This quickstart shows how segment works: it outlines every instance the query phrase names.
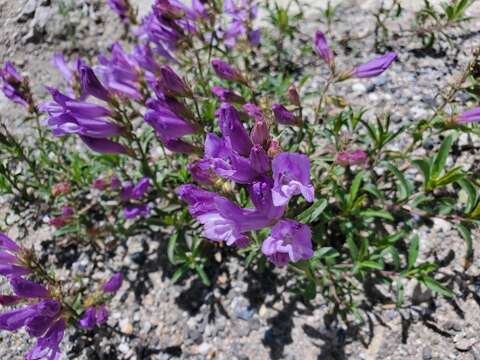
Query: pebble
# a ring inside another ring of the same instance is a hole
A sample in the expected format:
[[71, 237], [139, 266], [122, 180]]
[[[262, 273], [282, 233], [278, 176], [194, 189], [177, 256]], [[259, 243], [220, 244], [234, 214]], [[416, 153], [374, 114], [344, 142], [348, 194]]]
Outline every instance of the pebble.
[[132, 334], [134, 330], [133, 326], [130, 322], [129, 319], [125, 318], [125, 319], [120, 320], [119, 325], [122, 332], [128, 335], [130, 335]]
[[37, 1], [35, 0], [28, 0], [26, 4], [24, 6], [20, 14], [17, 18], [17, 22], [22, 23], [33, 17], [35, 13], [37, 5]]
[[460, 351], [464, 352], [470, 350], [474, 344], [476, 340], [474, 339], [466, 339], [464, 338], [455, 343], [455, 348]]
[[357, 93], [365, 93], [367, 91], [367, 87], [364, 84], [360, 83], [356, 83], [352, 85], [352, 90]]
[[422, 355], [423, 360], [431, 360], [433, 356], [432, 354], [432, 350], [431, 348], [427, 346], [428, 347], [423, 348]]

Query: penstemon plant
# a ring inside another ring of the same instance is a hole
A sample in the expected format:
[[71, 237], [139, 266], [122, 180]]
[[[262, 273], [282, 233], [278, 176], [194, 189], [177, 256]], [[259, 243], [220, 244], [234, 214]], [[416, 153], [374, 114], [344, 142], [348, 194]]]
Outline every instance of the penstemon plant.
[[[479, 52], [472, 54], [472, 60], [443, 95], [443, 100], [432, 116], [415, 124], [393, 127], [389, 114], [371, 119], [361, 110], [339, 106], [332, 88], [345, 81], [376, 77], [389, 69], [402, 55], [391, 51], [352, 67], [338, 61], [325, 33], [317, 30], [300, 50], [321, 64], [325, 78], [313, 97], [304, 95], [310, 74], [299, 76], [282, 62], [289, 52], [283, 35], [295, 41], [297, 18], [290, 19], [286, 8], [265, 6], [278, 33], [265, 34], [255, 24], [262, 4], [250, 0], [192, 1], [190, 6], [175, 0], [155, 0], [150, 13], [141, 20], [128, 0], [111, 0], [107, 2], [128, 31], [126, 44], [113, 43], [108, 54], [101, 54], [96, 61], [85, 59], [66, 60], [62, 54], [56, 54], [52, 62], [66, 79], [66, 89], [47, 87], [51, 100], [38, 104], [26, 79], [8, 61], [0, 72], [5, 96], [27, 110], [26, 124], [37, 132], [30, 142], [12, 133], [5, 123], [0, 128], [0, 188], [13, 199], [11, 209], [30, 209], [41, 219], [46, 216], [60, 247], [73, 241], [81, 248], [90, 246], [107, 257], [112, 248], [139, 234], [167, 233], [167, 257], [174, 266], [173, 283], [193, 270], [207, 286], [212, 286], [210, 267], [213, 252], [233, 253], [245, 260], [245, 266], [286, 268], [295, 283], [295, 290], [309, 302], [321, 293], [334, 313], [347, 322], [357, 311], [366, 286], [383, 286], [396, 298], [396, 306], [403, 305], [403, 287], [411, 278], [447, 298], [454, 295], [450, 285], [437, 279], [438, 264], [419, 260], [420, 237], [418, 230], [425, 220], [438, 218], [453, 223], [466, 242], [465, 269], [473, 259], [472, 231], [480, 225], [480, 198], [478, 174], [457, 164], [460, 134], [479, 134], [480, 108], [458, 110], [463, 104], [455, 104], [456, 94], [467, 89], [474, 95], [478, 80]], [[67, 292], [52, 272], [41, 266], [33, 253], [1, 234], [0, 274], [7, 276], [14, 294], [0, 297], [3, 305], [28, 305], [0, 315], [0, 328], [11, 331], [24, 327], [39, 342], [25, 357], [29, 359], [56, 359], [66, 325], [91, 330], [107, 321], [106, 303], [121, 285], [122, 276], [117, 274], [87, 297], [85, 286], [78, 292]], [[443, 138], [441, 145], [425, 154], [418, 151], [424, 139], [434, 136]], [[273, 63], [271, 76], [263, 66]]]

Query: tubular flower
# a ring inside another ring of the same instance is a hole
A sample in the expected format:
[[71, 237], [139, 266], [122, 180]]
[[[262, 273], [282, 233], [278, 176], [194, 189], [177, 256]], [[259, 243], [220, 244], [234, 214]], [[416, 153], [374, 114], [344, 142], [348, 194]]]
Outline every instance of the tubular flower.
[[[84, 313], [79, 321], [79, 326], [85, 329], [91, 330], [100, 325], [106, 322], [108, 318], [108, 311], [104, 303], [100, 303], [95, 305], [87, 307]], [[123, 279], [123, 275], [120, 273], [115, 273], [101, 288], [101, 293], [106, 294], [115, 294], [121, 286]]]
[[144, 177], [135, 185], [130, 181], [123, 184], [120, 193], [120, 197], [125, 204], [124, 211], [124, 217], [127, 219], [131, 219], [137, 217], [147, 217], [150, 212], [150, 207], [148, 203], [138, 202], [143, 199], [146, 195], [151, 186], [151, 182], [149, 178]]
[[[100, 75], [104, 84], [111, 92], [136, 100], [142, 99], [142, 94], [141, 92], [139, 67], [133, 57], [125, 53], [123, 49], [119, 43], [113, 43], [111, 50], [111, 58], [109, 59], [104, 55], [99, 56], [100, 65], [94, 68]], [[106, 95], [108, 98], [108, 90]]]
[[215, 59], [210, 62], [217, 76], [222, 79], [226, 80], [240, 83], [247, 84], [245, 79], [239, 70], [235, 69], [225, 62], [219, 59]]
[[19, 256], [19, 253], [21, 249], [15, 242], [6, 235], [0, 232], [0, 275], [7, 276], [22, 276], [30, 273], [32, 271], [26, 267], [21, 260]]
[[313, 252], [311, 238], [311, 231], [308, 226], [292, 220], [280, 220], [273, 228], [270, 236], [266, 238], [262, 245], [262, 252], [271, 262], [280, 267], [287, 265], [289, 261], [296, 262], [309, 259], [313, 256]]
[[[54, 136], [63, 136], [69, 134], [75, 134], [79, 135], [83, 142], [94, 151], [106, 153], [126, 153], [127, 149], [120, 144], [108, 139], [114, 136], [121, 135], [122, 131], [121, 127], [104, 119], [106, 117], [112, 116], [111, 110], [96, 104], [76, 100], [65, 95], [56, 89], [47, 87], [54, 101], [45, 103], [40, 106], [40, 110], [45, 111], [50, 115], [46, 122], [51, 129]], [[91, 84], [84, 86], [84, 89], [89, 89]], [[96, 95], [102, 96], [101, 89]]]
[[480, 107], [477, 107], [464, 112], [457, 116], [456, 120], [457, 122], [462, 124], [476, 122], [480, 122]]
[[2, 91], [5, 96], [11, 101], [23, 106], [32, 108], [34, 107], [29, 87], [27, 82], [17, 71], [11, 62], [7, 61], [1, 69], [0, 67], [0, 79], [2, 83]]
[[289, 202], [290, 198], [296, 195], [302, 194], [305, 199], [309, 202], [313, 202], [314, 198], [314, 189], [310, 181], [310, 161], [306, 155], [295, 153], [288, 153], [284, 152], [279, 154], [273, 159], [272, 164], [273, 177], [274, 181], [274, 186], [272, 190], [273, 201], [274, 205], [279, 206], [285, 205]]
[[272, 108], [276, 121], [281, 124], [288, 125], [299, 125], [301, 122], [301, 120], [291, 112], [284, 107], [283, 105], [279, 104], [274, 104], [273, 103]]
[[332, 64], [334, 60], [334, 56], [333, 52], [330, 47], [329, 47], [324, 33], [318, 30], [315, 34], [314, 45], [315, 43], [315, 49], [318, 54], [326, 63], [330, 65]]
[[212, 92], [220, 101], [228, 103], [244, 103], [245, 99], [241, 96], [237, 94], [233, 91], [219, 86], [213, 86], [211, 90], [212, 90]]
[[351, 76], [358, 78], [366, 78], [373, 77], [377, 76], [381, 74], [397, 59], [397, 55], [393, 52], [389, 52], [389, 53], [374, 59], [364, 64], [362, 64], [354, 68], [351, 73]]

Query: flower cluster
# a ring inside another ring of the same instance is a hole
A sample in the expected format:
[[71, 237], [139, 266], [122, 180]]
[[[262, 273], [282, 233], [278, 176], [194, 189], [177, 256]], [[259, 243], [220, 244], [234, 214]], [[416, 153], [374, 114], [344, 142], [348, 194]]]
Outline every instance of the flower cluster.
[[5, 96], [10, 100], [16, 103], [26, 107], [32, 112], [35, 111], [35, 105], [34, 105], [28, 82], [28, 80], [22, 77], [15, 68], [11, 62], [7, 61], [1, 69], [0, 67], [0, 78], [2, 85], [2, 91]]
[[79, 326], [85, 329], [91, 330], [107, 321], [108, 317], [108, 311], [105, 304], [109, 297], [118, 291], [121, 286], [123, 279], [122, 273], [115, 273], [106, 283], [102, 285], [101, 289], [89, 297], [85, 302], [85, 307], [86, 309], [79, 321]]
[[134, 218], [140, 216], [144, 217], [148, 216], [150, 212], [150, 208], [148, 203], [143, 202], [142, 198], [143, 199], [147, 193], [151, 185], [150, 179], [144, 176], [135, 186], [131, 181], [125, 182], [122, 186], [120, 193], [120, 199], [125, 203], [124, 211], [124, 215], [126, 219]]
[[68, 309], [64, 308], [53, 291], [36, 282], [23, 278], [23, 276], [31, 273], [31, 269], [26, 265], [24, 250], [4, 234], [0, 233], [0, 275], [7, 276], [14, 295], [0, 295], [0, 301], [1, 305], [25, 305], [23, 306], [0, 314], [0, 329], [8, 331], [15, 331], [23, 327], [30, 336], [37, 338], [36, 344], [25, 356], [25, 360], [46, 359], [58, 359], [60, 355], [60, 350], [59, 346], [63, 338], [67, 318], [71, 315]]

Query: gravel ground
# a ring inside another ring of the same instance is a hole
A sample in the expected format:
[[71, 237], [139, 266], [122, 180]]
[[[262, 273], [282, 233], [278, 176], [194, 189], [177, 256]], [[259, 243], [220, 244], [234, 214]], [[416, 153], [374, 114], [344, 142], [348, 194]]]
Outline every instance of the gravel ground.
[[[365, 324], [349, 328], [331, 321], [327, 314], [327, 305], [319, 295], [311, 307], [289, 291], [288, 277], [281, 271], [259, 273], [252, 269], [245, 269], [240, 260], [233, 256], [219, 262], [214, 276], [215, 286], [207, 289], [194, 277], [172, 286], [167, 277], [173, 270], [165, 265], [164, 239], [130, 239], [125, 248], [117, 248], [111, 267], [106, 267], [102, 259], [75, 253], [75, 249], [64, 250], [61, 262], [55, 254], [44, 260], [64, 264], [59, 276], [67, 278], [78, 271], [99, 279], [107, 277], [112, 271], [127, 270], [127, 279], [111, 305], [110, 327], [90, 337], [77, 339], [73, 333], [68, 333], [64, 342], [65, 358], [86, 359], [301, 359], [352, 359], [422, 359], [426, 360], [461, 359], [480, 360], [480, 281], [477, 254], [470, 269], [464, 274], [462, 264], [465, 245], [448, 222], [435, 220], [431, 228], [421, 228], [421, 257], [445, 264], [445, 271], [454, 275], [452, 280], [457, 298], [453, 302], [436, 297], [413, 282], [407, 285], [407, 295], [412, 305], [398, 311], [387, 305], [393, 300], [387, 298], [382, 305], [363, 304]], [[34, 91], [40, 99], [46, 96], [43, 84], [59, 84], [61, 80], [54, 72], [49, 60], [55, 51], [92, 56], [103, 50], [121, 33], [119, 24], [100, 0], [79, 0], [67, 16], [61, 16], [56, 1], [42, 0], [15, 1], [0, 0], [0, 63], [9, 58], [31, 75]], [[442, 45], [445, 51], [435, 54], [422, 54], [417, 41], [403, 37], [390, 43], [401, 57], [385, 75], [366, 81], [352, 81], [336, 86], [334, 92], [343, 95], [348, 103], [357, 106], [375, 107], [377, 113], [394, 110], [394, 121], [397, 126], [425, 117], [437, 103], [435, 95], [449, 83], [468, 61], [471, 51], [480, 45], [480, 33], [471, 29], [480, 29], [480, 21], [474, 20], [468, 29], [452, 31], [459, 46], [457, 50]], [[333, 36], [338, 40], [349, 31], [351, 36], [360, 36], [368, 31], [368, 12], [376, 2], [368, 1], [356, 6], [344, 1], [338, 14], [341, 21], [334, 27]], [[0, 332], [0, 359], [18, 359], [30, 345], [24, 332], [13, 334]], [[339, 61], [349, 65], [373, 57], [373, 41], [371, 37], [351, 43], [348, 55], [342, 47], [337, 47]], [[13, 124], [17, 123], [22, 111], [0, 96], [0, 117]], [[30, 241], [48, 248], [49, 228], [42, 228], [28, 237]], [[478, 156], [465, 159], [465, 166], [478, 166]], [[477, 2], [472, 9], [472, 15], [480, 15], [480, 6]], [[438, 140], [432, 139], [424, 148], [433, 147]], [[408, 13], [402, 26], [407, 27], [411, 19]], [[321, 68], [319, 78], [310, 90], [323, 80]], [[143, 10], [149, 1], [137, 1]], [[148, 243], [148, 250], [142, 249], [141, 243]], [[312, 14], [311, 25], [317, 19]], [[477, 154], [480, 143], [476, 138]], [[20, 126], [15, 131], [25, 131]], [[15, 238], [15, 228], [10, 234]]]

